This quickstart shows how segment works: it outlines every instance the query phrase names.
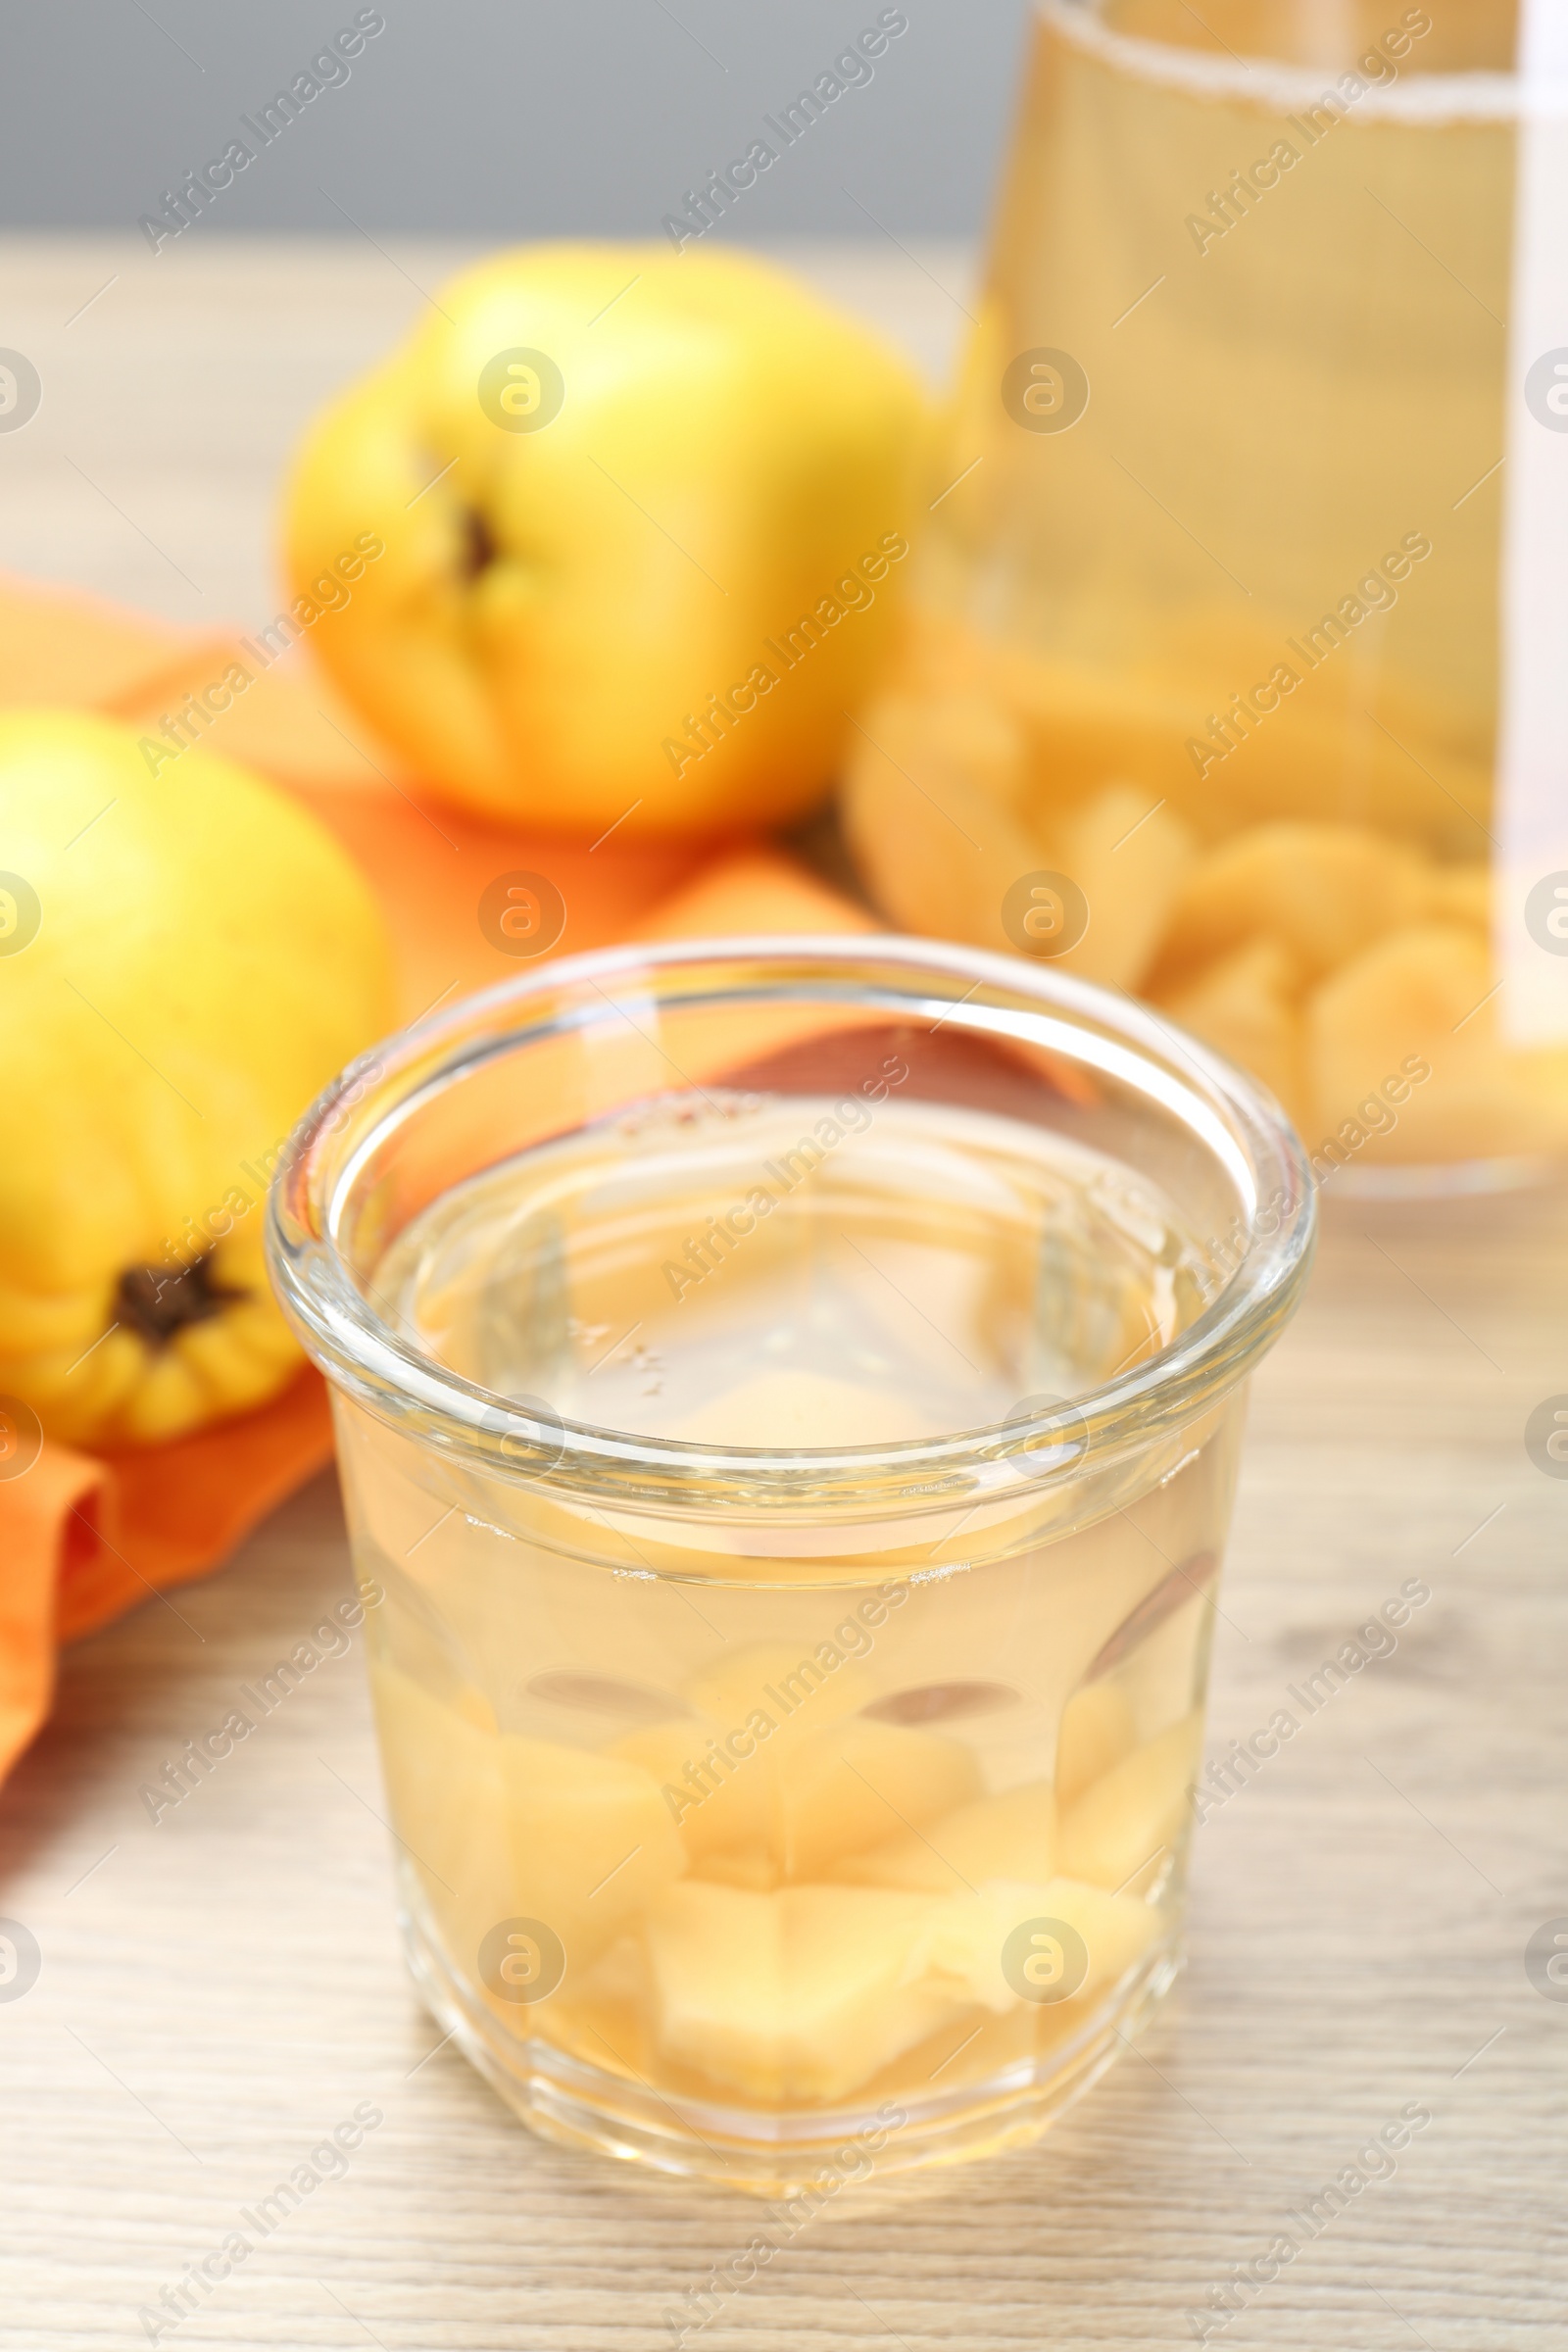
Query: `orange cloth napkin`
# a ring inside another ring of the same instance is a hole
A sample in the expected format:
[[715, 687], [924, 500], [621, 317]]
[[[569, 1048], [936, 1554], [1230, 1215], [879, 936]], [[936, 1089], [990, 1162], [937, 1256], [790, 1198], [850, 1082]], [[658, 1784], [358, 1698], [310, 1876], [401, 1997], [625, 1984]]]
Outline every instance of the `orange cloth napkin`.
[[[478, 897], [499, 873], [542, 873], [560, 890], [567, 912], [557, 955], [626, 939], [783, 931], [869, 931], [871, 919], [783, 854], [764, 845], [627, 844], [612, 831], [594, 846], [496, 826], [455, 811], [408, 780], [296, 648], [255, 678], [210, 730], [213, 747], [298, 793], [360, 862], [384, 903], [398, 948], [403, 1018], [517, 972], [478, 927]], [[332, 1456], [324, 1383], [308, 1367], [269, 1406], [176, 1442], [142, 1451], [91, 1452], [48, 1441], [27, 1472], [0, 1483], [0, 1778], [50, 1711], [58, 1644], [106, 1624], [129, 1606], [218, 1567], [247, 1532]], [[191, 634], [30, 582], [0, 579], [0, 708], [47, 703], [99, 710], [157, 734], [165, 717], [242, 657], [234, 640]]]

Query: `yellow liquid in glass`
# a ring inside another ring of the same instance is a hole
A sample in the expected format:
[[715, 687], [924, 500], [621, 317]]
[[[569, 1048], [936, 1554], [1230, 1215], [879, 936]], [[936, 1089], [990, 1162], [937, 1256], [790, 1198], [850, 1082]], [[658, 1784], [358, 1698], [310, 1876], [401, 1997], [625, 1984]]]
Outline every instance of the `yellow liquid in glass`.
[[[390, 1802], [412, 1901], [465, 1997], [497, 2028], [662, 2095], [721, 2108], [868, 2113], [884, 2100], [929, 2101], [1071, 2045], [1166, 1960], [1179, 1894], [1216, 1555], [1228, 1510], [1235, 1417], [1221, 1411], [1125, 1510], [971, 1560], [959, 1509], [909, 1529], [841, 1531], [846, 1552], [786, 1561], [694, 1473], [688, 1535], [616, 1508], [530, 1517], [525, 1494], [475, 1477], [416, 1488], [408, 1462], [350, 1407], [341, 1432], [360, 1571], [381, 1588], [372, 1672]], [[1162, 1348], [1202, 1309], [1206, 1279], [1197, 1240], [1148, 1182], [1054, 1133], [988, 1111], [899, 1099], [891, 1074], [883, 1099], [683, 1095], [507, 1163], [440, 1198], [394, 1245], [375, 1273], [376, 1297], [417, 1346], [498, 1395], [540, 1399], [569, 1420], [713, 1446], [799, 1448], [882, 1445], [987, 1426], [1027, 1397], [1076, 1396]]]

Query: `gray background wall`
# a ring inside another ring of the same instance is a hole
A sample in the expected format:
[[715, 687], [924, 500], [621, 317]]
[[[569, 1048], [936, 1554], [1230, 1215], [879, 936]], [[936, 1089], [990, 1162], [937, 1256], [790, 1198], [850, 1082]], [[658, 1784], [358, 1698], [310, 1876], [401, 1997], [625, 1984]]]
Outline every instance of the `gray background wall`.
[[[732, 159], [882, 11], [877, 0], [383, 0], [384, 30], [210, 207], [201, 233], [347, 229], [346, 214], [368, 231], [511, 237], [543, 234], [649, 235], [706, 172]], [[187, 172], [210, 159], [357, 14], [361, 0], [3, 0], [3, 86], [0, 90], [0, 226], [129, 228]], [[983, 225], [1006, 131], [1027, 0], [907, 0], [908, 29], [738, 204], [726, 227], [747, 240], [803, 234], [963, 235]]]

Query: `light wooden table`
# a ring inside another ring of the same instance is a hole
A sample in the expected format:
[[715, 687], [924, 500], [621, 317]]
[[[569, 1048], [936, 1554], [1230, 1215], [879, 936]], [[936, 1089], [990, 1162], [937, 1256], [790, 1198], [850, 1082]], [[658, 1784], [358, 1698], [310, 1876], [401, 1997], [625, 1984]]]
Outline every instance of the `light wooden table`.
[[[1211, 1748], [1250, 1731], [1412, 1575], [1432, 1589], [1390, 1658], [1365, 1668], [1199, 1837], [1188, 1973], [1134, 2053], [1034, 2152], [829, 2208], [698, 2338], [711, 2352], [781, 2346], [1178, 2346], [1194, 2340], [1184, 2314], [1251, 2258], [1410, 2101], [1431, 2124], [1214, 2341], [1234, 2352], [1502, 2352], [1568, 2345], [1568, 2002], [1542, 1997], [1525, 1974], [1527, 1939], [1568, 1908], [1566, 1484], [1542, 1476], [1522, 1445], [1530, 1409], [1568, 1387], [1568, 1196], [1417, 1208], [1335, 1204], [1309, 1303], [1259, 1380], [1216, 1651]], [[143, 2346], [138, 2315], [364, 2099], [385, 2115], [349, 2163], [164, 2342], [182, 2349], [382, 2345], [389, 2352], [650, 2352], [674, 2341], [662, 2315], [753, 2233], [750, 2205], [559, 2153], [522, 2132], [428, 2024], [400, 1967], [365, 1688], [356, 1654], [322, 1667], [215, 1777], [154, 1828], [137, 1789], [348, 1589], [334, 1485], [325, 1477], [275, 1516], [224, 1571], [71, 1652], [55, 1720], [0, 1799], [0, 1907], [37, 1936], [44, 1966], [26, 1997], [0, 2005], [0, 2344], [24, 2352]], [[273, 469], [312, 402], [400, 326], [450, 255], [194, 245], [162, 275], [132, 250], [68, 242], [4, 250], [2, 342], [32, 353], [47, 403], [27, 431], [0, 441], [0, 563], [89, 581], [185, 616], [253, 618], [270, 604], [265, 537]], [[825, 259], [820, 271], [940, 360], [961, 318], [934, 279], [963, 290], [960, 256]], [[119, 280], [69, 329], [66, 316], [115, 272]]]

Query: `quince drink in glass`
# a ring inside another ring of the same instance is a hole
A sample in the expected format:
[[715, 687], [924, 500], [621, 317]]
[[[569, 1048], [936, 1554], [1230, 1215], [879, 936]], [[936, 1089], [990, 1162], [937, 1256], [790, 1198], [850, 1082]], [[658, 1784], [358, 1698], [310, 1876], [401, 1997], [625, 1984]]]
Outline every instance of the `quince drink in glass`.
[[372, 1606], [371, 1673], [409, 1955], [432, 2011], [523, 2117], [551, 2136], [776, 2194], [850, 2142], [897, 2169], [1028, 2137], [1101, 2070], [1176, 1967], [1211, 1618], [1249, 1371], [1293, 1307], [1310, 1255], [1310, 1185], [1289, 1128], [1249, 1083], [1138, 1009], [1076, 982], [970, 951], [875, 938], [619, 950], [551, 965], [398, 1038], [311, 1113], [272, 1200], [273, 1278], [331, 1386], [356, 1567]]

